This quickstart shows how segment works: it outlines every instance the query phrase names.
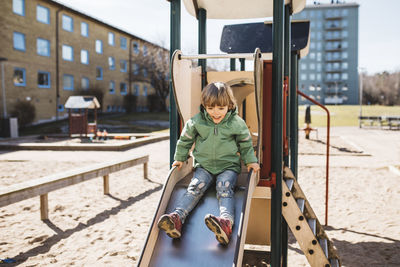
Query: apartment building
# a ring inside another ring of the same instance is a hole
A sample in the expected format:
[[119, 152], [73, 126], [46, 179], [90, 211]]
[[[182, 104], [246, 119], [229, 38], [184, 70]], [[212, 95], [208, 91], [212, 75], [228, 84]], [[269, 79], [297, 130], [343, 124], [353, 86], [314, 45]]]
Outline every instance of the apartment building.
[[[310, 20], [310, 47], [309, 54], [300, 61], [299, 68], [299, 89], [314, 99], [323, 104], [359, 104], [358, 55], [358, 17], [359, 5], [355, 3], [344, 3], [344, 1], [331, 1], [330, 3], [322, 4], [318, 1], [314, 1], [314, 4], [306, 7], [302, 12], [294, 15], [294, 19], [305, 19]], [[298, 100], [300, 104], [309, 103], [303, 98]]]
[[4, 75], [1, 80], [3, 84], [0, 104], [3, 117], [7, 117], [15, 104], [19, 101], [29, 101], [35, 106], [36, 114], [35, 122], [47, 121], [65, 117], [67, 113], [64, 106], [69, 96], [90, 92], [94, 89], [103, 93], [101, 112], [124, 112], [124, 96], [130, 93], [137, 96], [136, 110], [141, 111], [147, 111], [147, 97], [155, 93], [149, 73], [156, 69], [161, 72], [156, 75], [160, 79], [168, 79], [169, 51], [134, 35], [52, 0], [2, 0], [0, 11], [0, 58]]

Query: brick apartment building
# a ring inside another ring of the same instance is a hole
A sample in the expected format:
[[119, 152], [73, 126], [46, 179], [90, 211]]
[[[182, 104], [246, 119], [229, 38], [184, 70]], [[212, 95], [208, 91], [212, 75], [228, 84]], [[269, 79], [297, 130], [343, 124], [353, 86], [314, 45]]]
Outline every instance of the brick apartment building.
[[147, 100], [148, 96], [155, 93], [149, 73], [155, 69], [163, 71], [156, 76], [161, 79], [168, 79], [169, 51], [129, 33], [52, 0], [2, 0], [0, 6], [0, 58], [4, 76], [2, 76], [2, 89], [0, 105], [1, 117], [7, 117], [14, 106], [18, 101], [30, 101], [35, 107], [36, 115], [35, 122], [47, 121], [65, 117], [67, 114], [64, 105], [69, 96], [94, 89], [100, 90], [103, 94], [101, 112], [124, 112], [124, 96], [130, 93], [137, 96], [136, 110], [141, 111], [146, 111], [148, 105]]

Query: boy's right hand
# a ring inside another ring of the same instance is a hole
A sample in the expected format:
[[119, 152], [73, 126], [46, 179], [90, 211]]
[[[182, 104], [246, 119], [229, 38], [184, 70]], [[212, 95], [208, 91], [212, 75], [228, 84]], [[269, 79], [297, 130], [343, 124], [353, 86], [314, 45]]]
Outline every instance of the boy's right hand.
[[174, 161], [172, 165], [173, 166], [177, 166], [178, 170], [180, 170], [183, 165], [183, 162], [181, 161]]

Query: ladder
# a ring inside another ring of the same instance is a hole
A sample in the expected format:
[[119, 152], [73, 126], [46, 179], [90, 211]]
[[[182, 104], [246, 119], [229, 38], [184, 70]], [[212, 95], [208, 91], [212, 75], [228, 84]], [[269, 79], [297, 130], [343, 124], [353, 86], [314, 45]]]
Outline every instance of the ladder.
[[332, 243], [329, 239], [311, 207], [311, 206], [291, 171], [288, 167], [284, 167], [284, 183], [282, 183], [282, 213], [288, 225], [295, 237], [306, 257], [311, 267], [340, 267], [341, 263], [337, 252]]

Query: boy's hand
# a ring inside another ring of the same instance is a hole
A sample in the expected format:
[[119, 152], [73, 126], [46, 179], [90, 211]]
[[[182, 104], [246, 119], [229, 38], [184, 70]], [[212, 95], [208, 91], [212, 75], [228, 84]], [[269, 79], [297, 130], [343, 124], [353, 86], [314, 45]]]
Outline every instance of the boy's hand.
[[180, 170], [183, 165], [183, 162], [181, 161], [174, 161], [172, 165], [173, 166], [177, 166], [178, 170]]
[[259, 164], [257, 163], [251, 163], [247, 164], [247, 169], [248, 173], [251, 169], [255, 172], [258, 172], [260, 169]]

